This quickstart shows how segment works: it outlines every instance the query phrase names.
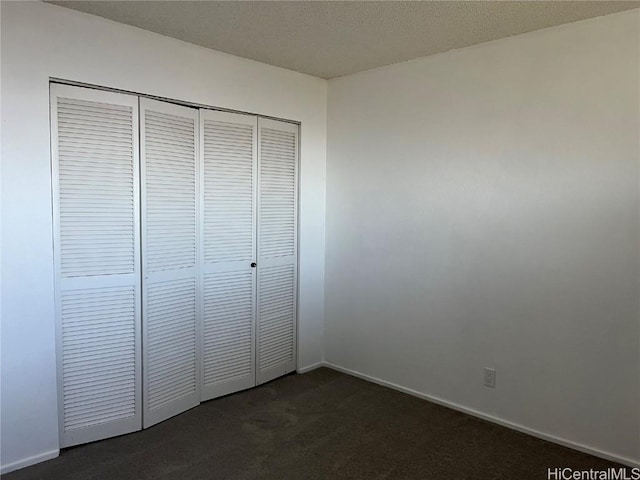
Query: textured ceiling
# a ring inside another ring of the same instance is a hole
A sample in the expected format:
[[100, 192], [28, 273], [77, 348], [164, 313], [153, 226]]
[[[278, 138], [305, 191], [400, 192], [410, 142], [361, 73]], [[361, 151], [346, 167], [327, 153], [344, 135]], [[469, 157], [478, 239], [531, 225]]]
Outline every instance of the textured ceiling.
[[639, 1], [460, 1], [354, 1], [350, 2], [316, 1], [74, 1], [49, 2], [103, 17], [224, 52], [324, 78], [331, 78], [543, 28], [638, 7]]

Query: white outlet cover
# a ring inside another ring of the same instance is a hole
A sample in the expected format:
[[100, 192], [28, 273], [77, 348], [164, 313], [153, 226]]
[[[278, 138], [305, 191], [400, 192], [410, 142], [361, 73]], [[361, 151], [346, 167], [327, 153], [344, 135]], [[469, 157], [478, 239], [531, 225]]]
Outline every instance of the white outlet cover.
[[493, 388], [495, 388], [496, 373], [495, 369], [494, 369], [486, 367], [484, 369], [484, 385]]

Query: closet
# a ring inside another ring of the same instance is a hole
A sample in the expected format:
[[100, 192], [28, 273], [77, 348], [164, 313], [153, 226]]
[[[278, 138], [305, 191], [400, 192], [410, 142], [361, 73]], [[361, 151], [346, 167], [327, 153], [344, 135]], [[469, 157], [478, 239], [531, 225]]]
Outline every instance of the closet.
[[197, 108], [126, 94], [58, 84], [51, 84], [51, 141], [60, 444], [65, 447], [147, 428], [210, 399], [258, 385], [295, 370], [296, 356], [298, 124], [251, 115]]

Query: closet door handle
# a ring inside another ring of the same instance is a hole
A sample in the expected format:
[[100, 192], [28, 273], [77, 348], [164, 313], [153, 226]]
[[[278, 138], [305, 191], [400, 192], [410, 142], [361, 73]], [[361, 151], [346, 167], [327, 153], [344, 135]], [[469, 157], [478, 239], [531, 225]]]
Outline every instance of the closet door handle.
[[256, 262], [252, 262], [250, 266], [253, 268], [256, 268], [257, 267], [257, 263]]

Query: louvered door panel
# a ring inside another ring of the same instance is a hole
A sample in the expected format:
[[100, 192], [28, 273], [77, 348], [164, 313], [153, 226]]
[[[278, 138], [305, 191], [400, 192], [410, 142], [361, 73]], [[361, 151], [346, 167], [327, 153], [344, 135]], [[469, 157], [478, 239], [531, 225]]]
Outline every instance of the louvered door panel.
[[147, 339], [148, 358], [145, 373], [147, 384], [147, 395], [148, 407], [151, 413], [166, 405], [195, 394], [197, 382], [196, 375], [196, 287], [194, 278], [157, 282], [149, 286], [147, 293], [147, 322], [148, 326]]
[[206, 263], [221, 263], [231, 261], [242, 261], [251, 262], [254, 256], [254, 214], [253, 210], [254, 196], [253, 186], [254, 168], [254, 145], [255, 127], [250, 124], [235, 124], [231, 122], [205, 118], [203, 135], [204, 141], [204, 163], [205, 167], [204, 180], [204, 254]]
[[138, 185], [138, 97], [67, 86], [51, 85], [51, 128], [53, 177], [55, 288], [57, 328], [58, 384], [60, 415], [60, 444], [65, 447], [139, 430], [141, 423], [140, 300]]
[[204, 384], [210, 386], [227, 382], [253, 375], [253, 294], [254, 286], [252, 272], [236, 271], [212, 273], [204, 276], [204, 307], [203, 312], [206, 320], [203, 333], [204, 365]]
[[259, 118], [258, 184], [259, 188], [258, 242], [257, 358], [257, 384], [263, 383], [295, 370], [296, 366], [296, 346], [297, 234], [297, 190], [298, 126], [289, 123]]
[[118, 419], [133, 417], [136, 412], [136, 328], [135, 292], [133, 286], [118, 286], [62, 292], [62, 332], [64, 391], [64, 431], [89, 427]]
[[147, 99], [141, 99], [142, 191], [143, 219], [142, 228], [143, 292], [144, 409], [143, 424], [145, 428], [197, 405], [200, 401], [198, 360], [199, 314], [197, 280], [199, 275], [198, 260], [198, 165], [197, 160], [198, 110]]
[[259, 335], [260, 340], [259, 349], [260, 367], [262, 371], [268, 371], [281, 365], [294, 363], [295, 343], [295, 270], [294, 265], [282, 265], [262, 267], [259, 274], [260, 282], [260, 293], [259, 298], [260, 312]]
[[250, 266], [255, 259], [256, 185], [257, 117], [201, 109], [201, 127], [203, 223], [202, 247], [203, 251], [203, 316], [202, 399], [205, 400], [255, 386], [255, 269]]

